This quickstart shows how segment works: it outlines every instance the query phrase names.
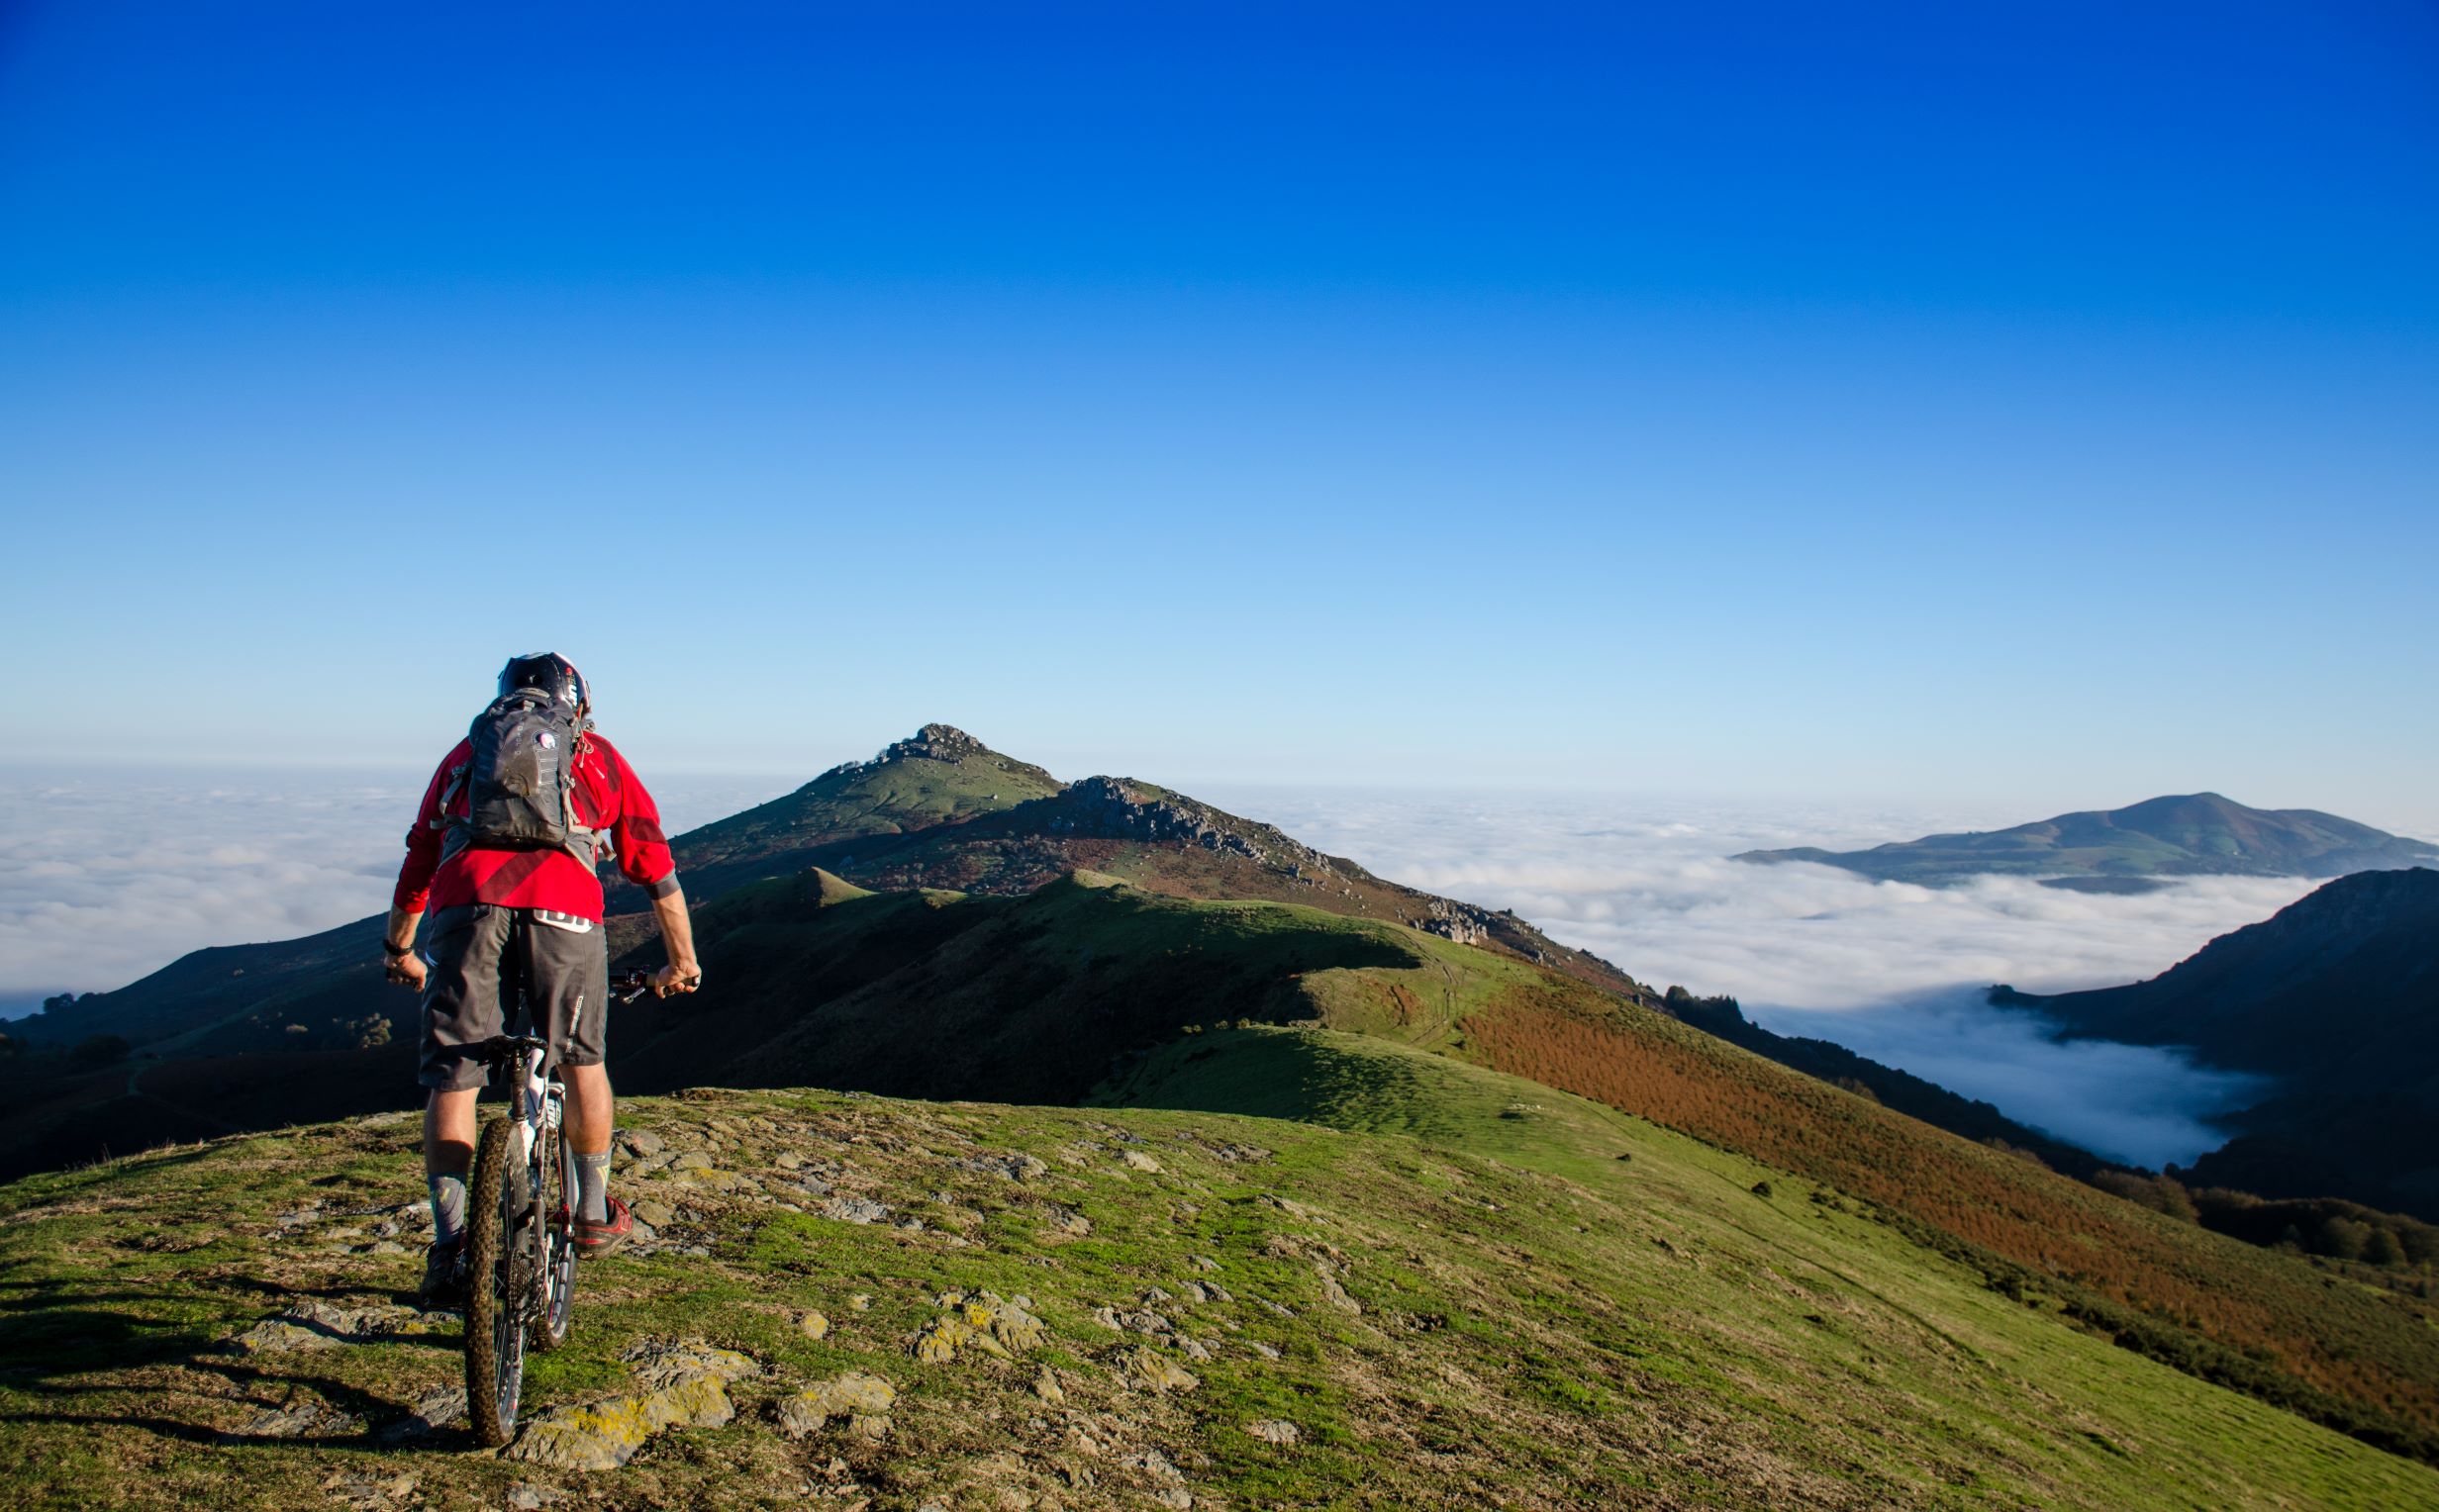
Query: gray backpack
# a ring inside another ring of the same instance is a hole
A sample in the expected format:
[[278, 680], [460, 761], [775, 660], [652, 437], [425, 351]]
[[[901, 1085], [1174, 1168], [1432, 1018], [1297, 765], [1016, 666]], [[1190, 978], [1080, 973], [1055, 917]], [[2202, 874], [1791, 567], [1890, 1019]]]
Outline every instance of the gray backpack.
[[572, 804], [577, 744], [589, 723], [539, 690], [524, 689], [496, 701], [473, 720], [468, 733], [472, 754], [464, 775], [468, 801], [468, 814], [450, 817], [447, 849], [564, 849], [591, 866], [597, 855], [597, 834], [578, 823]]

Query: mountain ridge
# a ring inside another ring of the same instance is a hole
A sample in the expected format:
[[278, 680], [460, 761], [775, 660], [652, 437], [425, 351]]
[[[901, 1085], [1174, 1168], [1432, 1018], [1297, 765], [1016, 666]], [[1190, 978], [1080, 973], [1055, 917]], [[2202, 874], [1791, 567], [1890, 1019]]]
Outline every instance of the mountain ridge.
[[2153, 798], [2118, 809], [2074, 811], [2000, 830], [1945, 833], [1839, 853], [1816, 847], [1746, 851], [1730, 859], [1757, 864], [1807, 862], [1835, 867], [1877, 880], [1947, 886], [1980, 875], [2022, 875], [2071, 891], [2140, 892], [2163, 878], [2209, 875], [2328, 877], [2439, 861], [2439, 845], [2401, 837], [2316, 809], [2254, 809], [2214, 792]]
[[2277, 1197], [2339, 1196], [2439, 1221], [2439, 870], [2413, 868], [2356, 873], [2335, 879], [2268, 918], [2222, 935], [2159, 976], [2123, 987], [2039, 996], [1998, 987], [1993, 1002], [2039, 1012], [2072, 1037], [2188, 1048], [2206, 1064], [2274, 1079], [2263, 1101], [2221, 1120], [2237, 1131], [2229, 1144], [2196, 1160], [2189, 1178]]
[[[820, 867], [858, 885], [890, 890], [929, 887], [998, 894], [1029, 891], [1076, 870], [1101, 871], [1174, 896], [1294, 900], [1355, 915], [1387, 917], [1469, 944], [1518, 955], [1623, 992], [1649, 996], [1651, 991], [1611, 962], [1558, 943], [1519, 917], [1386, 881], [1353, 861], [1318, 851], [1276, 828], [1144, 780], [1098, 774], [1062, 784], [1046, 770], [1005, 755], [953, 725], [930, 723], [867, 761], [842, 763], [786, 797], [679, 836], [671, 845], [690, 891], [712, 896], [741, 884]], [[640, 896], [622, 888], [613, 905], [620, 911], [641, 911]]]

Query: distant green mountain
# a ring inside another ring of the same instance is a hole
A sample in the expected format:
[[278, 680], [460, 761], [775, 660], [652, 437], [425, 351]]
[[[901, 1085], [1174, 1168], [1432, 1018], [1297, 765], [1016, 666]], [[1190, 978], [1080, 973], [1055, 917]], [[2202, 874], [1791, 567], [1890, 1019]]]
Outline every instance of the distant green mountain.
[[[1619, 992], [1644, 992], [1623, 970], [1589, 953], [1564, 947], [1518, 917], [1388, 882], [1346, 858], [1324, 854], [1274, 828], [1142, 780], [1099, 775], [1064, 784], [1041, 768], [1003, 754], [953, 726], [933, 722], [870, 760], [835, 767], [789, 796], [679, 836], [672, 845], [690, 896], [707, 899], [738, 886], [821, 868], [860, 886], [887, 890], [937, 889], [1006, 896], [1029, 892], [1077, 870], [1095, 871], [1170, 897], [1291, 901], [1352, 916], [1389, 920], [1544, 965]], [[612, 911], [643, 911], [641, 896], [624, 887], [614, 890]]]
[[2310, 809], [2263, 810], [2252, 808], [2214, 793], [2159, 798], [2114, 810], [2073, 812], [2000, 831], [1942, 834], [1856, 851], [1832, 852], [1812, 847], [1745, 852], [1732, 859], [1756, 863], [1814, 862], [1880, 880], [1938, 886], [1990, 874], [2029, 876], [2055, 887], [2088, 892], [2142, 892], [2162, 878], [2202, 875], [2329, 877], [2439, 862], [2439, 846], [2396, 836], [2342, 817]]

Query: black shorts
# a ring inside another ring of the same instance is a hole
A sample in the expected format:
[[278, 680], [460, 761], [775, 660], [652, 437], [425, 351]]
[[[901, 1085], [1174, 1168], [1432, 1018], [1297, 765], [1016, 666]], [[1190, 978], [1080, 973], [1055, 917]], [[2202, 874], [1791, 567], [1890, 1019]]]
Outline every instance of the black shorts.
[[529, 909], [477, 903], [444, 908], [432, 915], [427, 950], [431, 965], [422, 999], [421, 1085], [432, 1088], [461, 1090], [485, 1086], [488, 1068], [465, 1052], [507, 1032], [502, 1003], [514, 1005], [522, 989], [530, 1022], [541, 1026], [553, 1049], [551, 1065], [598, 1066], [604, 1058], [608, 967], [605, 928], [601, 923]]

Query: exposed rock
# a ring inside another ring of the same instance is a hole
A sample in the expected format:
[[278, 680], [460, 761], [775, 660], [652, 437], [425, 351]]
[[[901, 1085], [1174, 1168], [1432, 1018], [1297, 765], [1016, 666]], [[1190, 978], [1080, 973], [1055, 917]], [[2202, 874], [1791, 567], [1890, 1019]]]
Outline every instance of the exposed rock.
[[322, 1482], [322, 1489], [331, 1492], [336, 1499], [358, 1512], [368, 1512], [406, 1505], [406, 1498], [412, 1495], [418, 1483], [417, 1477], [403, 1472], [384, 1476], [341, 1470], [333, 1473]]
[[851, 1371], [804, 1388], [781, 1401], [776, 1410], [781, 1429], [791, 1438], [803, 1438], [823, 1429], [833, 1416], [848, 1419], [851, 1429], [859, 1419], [884, 1417], [894, 1406], [898, 1393], [892, 1384], [878, 1376]]
[[1046, 1405], [1057, 1406], [1065, 1403], [1066, 1395], [1055, 1372], [1045, 1366], [1036, 1374], [1031, 1384], [1032, 1393]]
[[1049, 1174], [1048, 1164], [1029, 1154], [1018, 1153], [1013, 1155], [972, 1157], [958, 1162], [960, 1169], [1022, 1181], [1037, 1181]]
[[1175, 1390], [1190, 1391], [1200, 1388], [1200, 1379], [1166, 1357], [1150, 1349], [1138, 1347], [1122, 1353], [1118, 1362], [1120, 1378], [1128, 1385], [1159, 1392]]
[[917, 1360], [943, 1365], [953, 1362], [958, 1348], [967, 1347], [1003, 1359], [1037, 1346], [1046, 1338], [1046, 1327], [1029, 1312], [1029, 1298], [1005, 1299], [990, 1291], [948, 1292], [937, 1299], [944, 1312], [913, 1338], [910, 1348]]
[[805, 1337], [817, 1341], [825, 1338], [830, 1330], [829, 1320], [820, 1311], [808, 1309], [800, 1314], [797, 1320], [798, 1326]]
[[556, 1408], [531, 1421], [502, 1455], [509, 1459], [572, 1469], [608, 1469], [625, 1464], [651, 1435], [672, 1427], [726, 1425], [735, 1413], [726, 1390], [728, 1381], [758, 1373], [759, 1367], [742, 1354], [694, 1341], [647, 1344], [630, 1351], [627, 1357], [644, 1390], [581, 1406]]
[[1159, 1481], [1174, 1484], [1184, 1481], [1184, 1474], [1170, 1459], [1157, 1449], [1144, 1449], [1122, 1456], [1118, 1462], [1121, 1466], [1138, 1470]]
[[1168, 1334], [1175, 1330], [1171, 1320], [1162, 1314], [1147, 1308], [1132, 1309], [1122, 1312], [1106, 1307], [1095, 1310], [1094, 1321], [1117, 1332], [1135, 1332], [1150, 1335]]
[[657, 1231], [675, 1222], [677, 1217], [675, 1210], [667, 1203], [656, 1199], [644, 1199], [634, 1204], [632, 1210], [635, 1219], [647, 1225]]
[[335, 1406], [303, 1392], [296, 1392], [279, 1406], [264, 1409], [222, 1437], [232, 1440], [352, 1435], [361, 1432], [361, 1422]]
[[638, 1378], [650, 1385], [658, 1386], [696, 1375], [709, 1375], [724, 1382], [757, 1375], [760, 1368], [752, 1359], [738, 1352], [712, 1346], [700, 1340], [678, 1341], [644, 1341], [629, 1349], [622, 1357]]
[[886, 1205], [862, 1196], [846, 1195], [832, 1197], [825, 1201], [817, 1210], [821, 1216], [837, 1221], [858, 1224], [869, 1224], [888, 1220], [891, 1211]]
[[279, 1313], [221, 1343], [221, 1352], [247, 1355], [282, 1351], [330, 1349], [395, 1334], [427, 1333], [432, 1325], [410, 1308], [379, 1304], [357, 1309], [343, 1308], [308, 1297], [290, 1305]]
[[1334, 1267], [1322, 1262], [1315, 1267], [1320, 1282], [1323, 1300], [1332, 1306], [1351, 1314], [1360, 1314], [1363, 1310], [1361, 1305], [1338, 1281]]
[[1300, 1442], [1301, 1432], [1295, 1424], [1282, 1420], [1260, 1420], [1246, 1424], [1244, 1430], [1250, 1436], [1274, 1445], [1291, 1446]]
[[1048, 803], [1054, 807], [1043, 823], [1050, 834], [1191, 845], [1216, 852], [1231, 854], [1302, 877], [1308, 873], [1330, 875], [1332, 860], [1269, 826], [1230, 816], [1181, 797], [1126, 780], [1098, 776], [1071, 783]]
[[1093, 1230], [1090, 1220], [1074, 1208], [1055, 1203], [1046, 1204], [1046, 1214], [1052, 1226], [1068, 1234], [1079, 1237], [1091, 1234]]
[[628, 1129], [620, 1132], [617, 1143], [630, 1155], [638, 1159], [651, 1157], [662, 1153], [665, 1148], [664, 1141], [656, 1134], [646, 1129]]
[[439, 1436], [452, 1424], [466, 1415], [466, 1398], [462, 1386], [447, 1386], [430, 1393], [421, 1398], [406, 1417], [386, 1425], [375, 1434], [375, 1441], [385, 1445], [401, 1445], [422, 1442]]
[[1412, 921], [1413, 927], [1468, 945], [1482, 945], [1490, 939], [1496, 915], [1478, 906], [1434, 897], [1429, 901], [1424, 916]]
[[1138, 1151], [1129, 1150], [1122, 1153], [1122, 1163], [1131, 1170], [1152, 1174], [1160, 1174], [1163, 1169], [1159, 1162], [1149, 1155]]

